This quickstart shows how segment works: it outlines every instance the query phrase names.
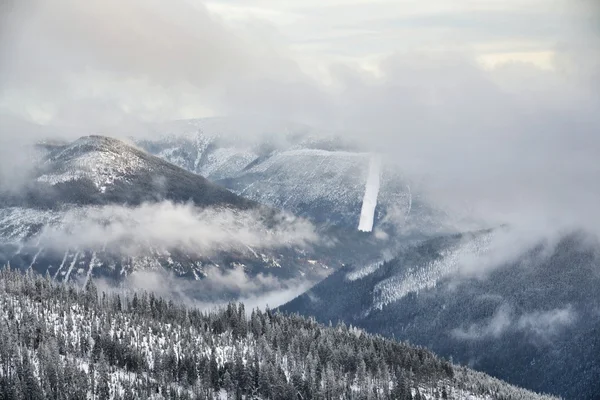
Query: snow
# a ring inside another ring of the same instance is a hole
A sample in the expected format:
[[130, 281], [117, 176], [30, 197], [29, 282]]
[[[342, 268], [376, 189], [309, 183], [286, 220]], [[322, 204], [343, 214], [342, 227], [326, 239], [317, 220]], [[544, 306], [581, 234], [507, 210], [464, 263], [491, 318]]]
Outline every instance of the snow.
[[349, 281], [355, 281], [363, 278], [371, 274], [380, 268], [384, 263], [383, 261], [379, 261], [365, 266], [361, 268], [355, 270], [351, 272], [346, 275], [346, 279]]
[[69, 268], [67, 272], [64, 280], [67, 281], [68, 281], [70, 275], [76, 263], [80, 253], [78, 252], [76, 252], [71, 263]]
[[60, 161], [58, 170], [39, 176], [37, 181], [55, 185], [66, 182], [89, 179], [99, 191], [103, 192], [116, 181], [125, 179], [127, 175], [131, 175], [141, 170], [147, 170], [151, 167], [127, 145], [119, 141], [105, 138], [93, 137], [84, 137], [77, 140], [47, 161], [48, 165], [53, 166], [56, 161]]
[[36, 253], [34, 256], [30, 265], [29, 268], [32, 268], [34, 265], [38, 257], [43, 250], [43, 248], [40, 248]]
[[98, 262], [96, 254], [96, 252], [93, 252], [92, 255], [89, 265], [89, 268], [84, 282], [82, 286], [82, 288], [85, 288], [86, 287], [89, 280], [92, 275], [93, 268], [95, 267], [97, 262]]
[[258, 155], [250, 151], [233, 147], [224, 147], [222, 148], [217, 148], [207, 155], [204, 164], [200, 166], [198, 159], [196, 162], [198, 163], [196, 171], [201, 175], [213, 179], [225, 178], [236, 174], [243, 170], [246, 166], [256, 159]]
[[[297, 215], [346, 227], [356, 230], [359, 223], [372, 154], [355, 150], [351, 143], [332, 137], [313, 137], [309, 130], [300, 130], [289, 140], [280, 136], [280, 142], [262, 134], [248, 138], [248, 124], [230, 123], [224, 120], [196, 121], [182, 121], [157, 129], [170, 134], [157, 140], [140, 142], [142, 147], [168, 161], [225, 186], [236, 194], [269, 206], [289, 211]], [[417, 203], [420, 193], [410, 193], [411, 188], [406, 185], [405, 178], [395, 167], [381, 163], [376, 211], [385, 225], [399, 222], [410, 214], [411, 224], [405, 230], [436, 231], [439, 227], [438, 218], [444, 217], [421, 202]], [[274, 131], [269, 129], [262, 133]]]
[[60, 218], [59, 214], [50, 210], [45, 210], [17, 207], [8, 207], [6, 208], [0, 208], [0, 235], [3, 239], [22, 242], [36, 234], [35, 227], [57, 222]]
[[[335, 165], [338, 168], [347, 168], [344, 164], [353, 164], [360, 161], [365, 158], [366, 154], [346, 151], [331, 151], [316, 149], [297, 149], [293, 150], [283, 151], [275, 154], [267, 160], [251, 168], [248, 172], [255, 173], [263, 173], [275, 168], [280, 169], [283, 165], [296, 166], [300, 163], [310, 170], [318, 169], [314, 167], [325, 162], [339, 164], [339, 166]], [[305, 170], [301, 169], [297, 172]]]
[[366, 184], [358, 230], [365, 232], [370, 232], [373, 230], [374, 218], [380, 186], [380, 177], [382, 161], [380, 155], [373, 155], [370, 160], [369, 167], [369, 172]]
[[68, 248], [65, 252], [64, 256], [61, 263], [54, 276], [53, 279], [56, 280], [56, 278], [61, 271], [64, 266], [69, 253], [69, 252]]
[[412, 192], [410, 186], [411, 185], [407, 185], [408, 195], [408, 208], [405, 215], [405, 220], [408, 218], [412, 209]]
[[374, 287], [373, 294], [373, 309], [381, 309], [386, 305], [399, 300], [409, 293], [423, 290], [435, 287], [438, 281], [442, 278], [450, 274], [458, 271], [464, 261], [478, 257], [482, 255], [488, 251], [492, 237], [492, 233], [487, 233], [476, 237], [471, 240], [461, 243], [443, 252], [441, 257], [425, 265], [419, 265], [409, 268], [406, 272], [381, 281]]

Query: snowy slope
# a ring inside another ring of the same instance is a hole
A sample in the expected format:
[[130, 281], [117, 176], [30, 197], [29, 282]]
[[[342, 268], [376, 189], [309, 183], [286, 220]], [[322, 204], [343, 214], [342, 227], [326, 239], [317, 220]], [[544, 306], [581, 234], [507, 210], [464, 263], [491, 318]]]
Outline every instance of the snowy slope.
[[298, 244], [306, 238], [316, 235], [309, 224], [238, 196], [226, 189], [119, 140], [97, 136], [88, 136], [66, 144], [39, 145], [41, 155], [30, 179], [19, 192], [0, 192], [0, 261], [21, 268], [31, 268], [42, 273], [48, 272], [57, 279], [86, 281], [91, 276], [103, 276], [119, 280], [139, 270], [157, 270], [192, 279], [205, 277], [209, 268], [241, 269], [251, 277], [265, 272], [282, 278], [303, 277], [317, 279], [345, 261], [328, 258], [322, 260]]
[[12, 203], [18, 206], [29, 206], [58, 208], [68, 204], [82, 205], [119, 203], [124, 204], [139, 204], [149, 201], [168, 200], [180, 202], [191, 201], [199, 206], [224, 206], [245, 209], [258, 206], [257, 204], [235, 195], [226, 189], [212, 183], [203, 177], [189, 172], [122, 141], [104, 136], [87, 136], [61, 146], [47, 148], [46, 155], [34, 171], [33, 181], [27, 187], [27, 191], [19, 198], [8, 197], [5, 203]]
[[[360, 218], [358, 228], [360, 231], [367, 232], [371, 232], [373, 228], [375, 213], [380, 187], [381, 159], [378, 155], [372, 155], [369, 165], [369, 171], [365, 189], [365, 193], [363, 199]], [[410, 206], [405, 214], [408, 215], [410, 212]]]
[[[181, 121], [152, 127], [160, 137], [153, 140], [142, 140], [137, 142], [140, 147], [185, 169], [205, 176], [223, 185], [236, 193], [272, 207], [283, 209], [320, 223], [328, 223], [351, 229], [358, 227], [369, 174], [370, 154], [361, 150], [351, 142], [333, 135], [317, 132], [305, 126], [273, 121], [255, 123], [251, 121], [222, 118], [216, 119]], [[402, 175], [390, 165], [383, 162], [379, 171], [380, 188], [377, 203], [372, 207], [375, 230], [427, 233], [438, 230], [443, 215], [429, 206], [418, 193], [411, 193], [410, 187]]]
[[[264, 225], [251, 214], [240, 212], [232, 214], [198, 214], [197, 220], [177, 222], [177, 218], [193, 217], [195, 210], [184, 214], [175, 206], [167, 204], [167, 212], [156, 220], [157, 225], [173, 217], [173, 224], [179, 223], [182, 229], [187, 226], [192, 230], [180, 233], [180, 239], [174, 240], [162, 234], [160, 230], [144, 235], [142, 229], [150, 229], [153, 223], [151, 212], [159, 212], [162, 206], [142, 208], [111, 208], [91, 206], [77, 206], [59, 210], [12, 207], [0, 208], [0, 263], [11, 263], [12, 267], [31, 268], [43, 274], [48, 272], [57, 280], [86, 280], [91, 275], [114, 279], [118, 281], [138, 271], [159, 271], [190, 279], [201, 279], [213, 268], [230, 269], [241, 268], [250, 276], [268, 274], [287, 279], [304, 277], [309, 280], [319, 279], [331, 271], [330, 266], [337, 266], [342, 260], [324, 259], [299, 245], [290, 226], [281, 229]], [[207, 229], [223, 229], [222, 234], [214, 231], [215, 239], [194, 237], [194, 231], [206, 235]], [[201, 215], [210, 216], [214, 221], [203, 227]], [[233, 238], [227, 242], [220, 243], [218, 238], [225, 235]], [[229, 218], [236, 218], [235, 224], [229, 222]], [[305, 233], [299, 232], [298, 238], [302, 238]], [[264, 239], [264, 244], [258, 243], [259, 238]], [[285, 240], [286, 235], [291, 240], [288, 244]]]
[[205, 313], [147, 293], [99, 293], [93, 282], [82, 291], [41, 278], [5, 270], [0, 272], [0, 319], [6, 323], [0, 325], [0, 363], [4, 385], [0, 385], [0, 394], [5, 398], [15, 398], [11, 390], [25, 392], [32, 398], [51, 398], [58, 393], [80, 398], [97, 396], [104, 399], [143, 398], [212, 399], [235, 396], [256, 399], [322, 398], [326, 394], [334, 398], [360, 397], [375, 394], [381, 399], [392, 399], [412, 393], [427, 399], [439, 398], [484, 400], [512, 398], [527, 400], [551, 400], [549, 396], [540, 396], [465, 368], [454, 366], [423, 349], [369, 335], [355, 328], [341, 326], [328, 328], [306, 319], [255, 310], [249, 318], [243, 307], [232, 303], [226, 308]]
[[[42, 273], [50, 273], [55, 279], [74, 280], [84, 282], [92, 275], [121, 280], [138, 271], [161, 271], [194, 280], [204, 278], [213, 267], [223, 271], [242, 269], [248, 277], [267, 275], [283, 279], [303, 279], [314, 283], [342, 265], [376, 259], [386, 244], [373, 238], [354, 236], [355, 230], [349, 232], [313, 225], [303, 220], [260, 205], [213, 183], [198, 175], [185, 170], [121, 141], [105, 137], [89, 136], [72, 142], [40, 145], [41, 160], [25, 190], [18, 193], [0, 193], [0, 262], [9, 262], [15, 267], [33, 269]], [[254, 172], [276, 168], [277, 158], [256, 166]], [[327, 161], [327, 151], [316, 150], [311, 152]], [[294, 152], [305, 154], [306, 150], [296, 150], [289, 156], [296, 160]], [[350, 159], [358, 157], [350, 152], [346, 157]], [[234, 298], [242, 293], [228, 293]]]
[[86, 179], [92, 182], [100, 192], [106, 191], [107, 186], [111, 186], [118, 180], [126, 180], [128, 176], [135, 175], [143, 170], [153, 172], [153, 165], [131, 151], [129, 146], [122, 142], [106, 138], [89, 136], [81, 138], [64, 148], [52, 153], [46, 161], [46, 165], [57, 166], [37, 177], [38, 181], [54, 185], [61, 183]]

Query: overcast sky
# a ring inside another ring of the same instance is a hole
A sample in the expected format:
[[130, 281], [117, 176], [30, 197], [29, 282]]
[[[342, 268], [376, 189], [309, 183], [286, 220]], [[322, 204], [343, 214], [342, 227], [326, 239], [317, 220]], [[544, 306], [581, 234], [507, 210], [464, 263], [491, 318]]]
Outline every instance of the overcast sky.
[[[582, 70], [597, 68], [592, 56], [599, 12], [594, 0], [261, 0], [175, 0], [167, 2], [156, 0], [89, 0], [2, 0], [2, 26], [0, 42], [0, 109], [43, 123], [84, 117], [88, 121], [110, 119], [120, 122], [124, 117], [114, 115], [121, 112], [132, 118], [147, 120], [210, 116], [247, 111], [246, 104], [252, 97], [253, 112], [314, 121], [331, 120], [336, 101], [330, 91], [357, 85], [351, 78], [379, 79], [386, 76], [385, 63], [391, 56], [402, 57], [404, 65], [438, 64], [440, 59], [463, 66], [471, 62], [493, 71], [519, 62], [522, 70], [505, 80], [512, 84], [533, 71], [560, 83], [563, 74], [594, 75], [589, 71], [569, 71], [565, 54], [575, 54]], [[425, 85], [422, 96], [432, 96], [433, 90]], [[439, 78], [453, 78], [442, 71]]]

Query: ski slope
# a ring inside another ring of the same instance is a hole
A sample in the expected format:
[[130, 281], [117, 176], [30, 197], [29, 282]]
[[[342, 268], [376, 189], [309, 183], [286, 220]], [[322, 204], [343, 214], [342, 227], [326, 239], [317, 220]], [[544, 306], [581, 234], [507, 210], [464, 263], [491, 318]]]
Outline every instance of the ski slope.
[[380, 186], [380, 175], [382, 162], [380, 155], [372, 155], [370, 160], [368, 178], [365, 186], [365, 190], [358, 229], [364, 232], [370, 232], [373, 230], [374, 218]]

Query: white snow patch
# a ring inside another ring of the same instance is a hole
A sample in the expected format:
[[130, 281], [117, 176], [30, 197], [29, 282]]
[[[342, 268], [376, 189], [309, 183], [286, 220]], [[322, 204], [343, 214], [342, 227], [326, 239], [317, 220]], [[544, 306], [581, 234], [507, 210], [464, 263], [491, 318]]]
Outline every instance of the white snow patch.
[[69, 253], [69, 252], [68, 248], [65, 252], [64, 256], [62, 261], [53, 278], [55, 281], [56, 279], [56, 278], [64, 266]]
[[419, 265], [409, 268], [406, 272], [381, 281], [374, 287], [373, 294], [373, 309], [381, 309], [386, 305], [399, 300], [409, 293], [423, 290], [435, 287], [438, 281], [442, 278], [457, 271], [463, 263], [471, 259], [479, 257], [489, 251], [493, 235], [492, 233], [488, 233], [479, 236], [473, 239], [443, 251], [442, 256], [426, 265]]
[[29, 268], [32, 268], [35, 263], [36, 262], [39, 255], [43, 250], [43, 248], [40, 248], [36, 253], [34, 256], [30, 265]]
[[70, 275], [77, 261], [78, 257], [80, 253], [78, 252], [76, 252], [68, 270], [64, 280], [65, 282], [68, 281]]
[[361, 268], [355, 270], [351, 272], [346, 275], [346, 279], [349, 281], [355, 281], [363, 278], [371, 274], [381, 267], [384, 263], [383, 261], [379, 261], [365, 266]]
[[369, 164], [369, 171], [363, 200], [361, 213], [358, 230], [365, 232], [371, 232], [373, 229], [375, 210], [377, 205], [377, 200], [380, 188], [381, 158], [379, 155], [372, 155]]

